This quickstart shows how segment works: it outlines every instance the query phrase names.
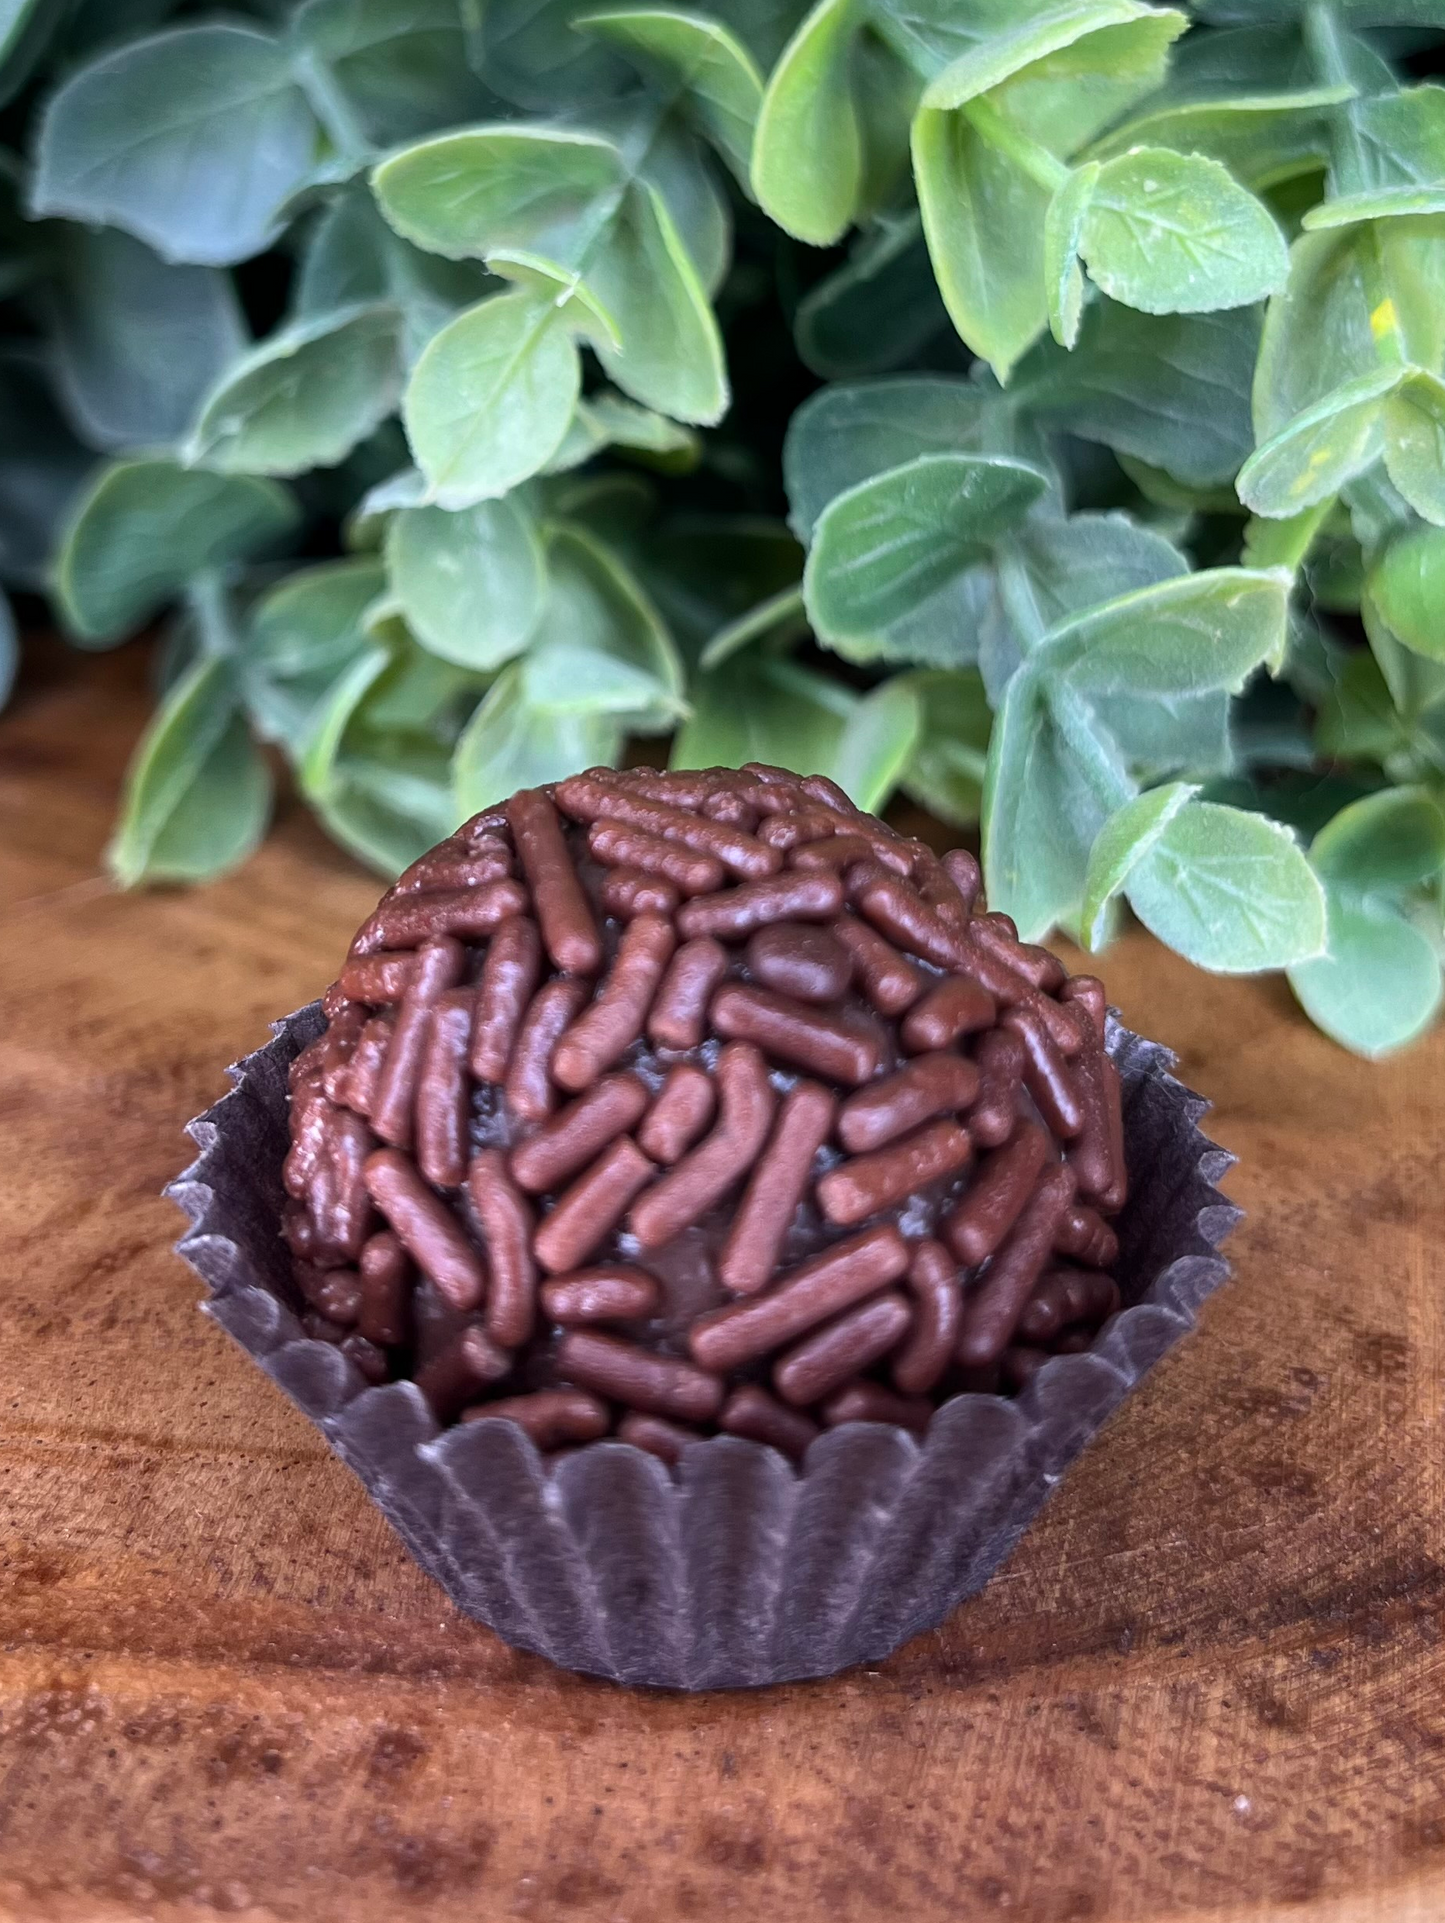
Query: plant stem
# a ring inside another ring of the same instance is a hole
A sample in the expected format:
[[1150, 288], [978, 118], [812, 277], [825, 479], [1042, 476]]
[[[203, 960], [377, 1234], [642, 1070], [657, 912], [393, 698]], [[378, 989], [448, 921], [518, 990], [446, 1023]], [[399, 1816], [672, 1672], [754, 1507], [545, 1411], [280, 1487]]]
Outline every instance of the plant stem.
[[1046, 629], [1029, 576], [1018, 555], [1008, 545], [997, 550], [996, 561], [999, 586], [1004, 606], [1022, 642], [1022, 650], [1025, 654], [1044, 637]]
[[1007, 119], [992, 102], [980, 97], [966, 103], [961, 110], [988, 144], [1004, 154], [1051, 196], [1055, 195], [1069, 179], [1073, 170], [1039, 142], [1031, 138]]
[[310, 107], [341, 158], [349, 162], [362, 162], [371, 156], [372, 145], [352, 107], [328, 66], [313, 52], [300, 53], [295, 59], [293, 71]]
[[[1302, 18], [1302, 34], [1317, 81], [1324, 86], [1353, 86], [1340, 26], [1329, 0], [1314, 0]], [[1331, 186], [1337, 196], [1362, 191], [1368, 185], [1362, 147], [1351, 100], [1343, 101], [1331, 117]]]

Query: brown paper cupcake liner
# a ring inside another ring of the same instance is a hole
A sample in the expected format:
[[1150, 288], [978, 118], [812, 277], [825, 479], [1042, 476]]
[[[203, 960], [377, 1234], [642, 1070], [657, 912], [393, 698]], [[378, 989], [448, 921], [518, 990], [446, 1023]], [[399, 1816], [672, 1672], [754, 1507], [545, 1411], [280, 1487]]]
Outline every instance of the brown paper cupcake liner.
[[676, 1470], [621, 1441], [595, 1442], [548, 1469], [523, 1431], [507, 1420], [440, 1428], [412, 1382], [370, 1387], [339, 1349], [303, 1335], [279, 1224], [288, 1133], [287, 1066], [323, 1026], [319, 1003], [274, 1024], [274, 1040], [230, 1070], [235, 1088], [188, 1127], [202, 1153], [167, 1190], [191, 1219], [178, 1250], [213, 1292], [205, 1307], [311, 1420], [359, 1478], [416, 1560], [461, 1608], [511, 1643], [572, 1669], [630, 1684], [692, 1689], [755, 1686], [824, 1675], [881, 1657], [942, 1620], [1001, 1565], [1066, 1468], [1153, 1363], [1192, 1328], [1199, 1305], [1229, 1274], [1218, 1247], [1241, 1215], [1214, 1187], [1233, 1160], [1198, 1128], [1208, 1104], [1169, 1074], [1174, 1056], [1110, 1018], [1108, 1048], [1121, 1073], [1131, 1197], [1119, 1222], [1121, 1308], [1087, 1353], [1051, 1358], [1017, 1399], [963, 1393], [942, 1406], [921, 1441], [894, 1427], [851, 1423], [815, 1440], [800, 1468], [759, 1443], [721, 1436], [689, 1446]]

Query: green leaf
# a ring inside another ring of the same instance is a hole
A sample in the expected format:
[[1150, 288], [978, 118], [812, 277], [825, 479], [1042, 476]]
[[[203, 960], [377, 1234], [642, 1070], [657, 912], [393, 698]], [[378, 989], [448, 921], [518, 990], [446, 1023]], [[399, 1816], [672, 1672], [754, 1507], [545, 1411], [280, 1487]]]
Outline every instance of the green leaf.
[[575, 24], [615, 45], [648, 75], [682, 90], [688, 114], [724, 157], [740, 182], [747, 188], [755, 127], [763, 95], [763, 82], [750, 53], [726, 27], [707, 17], [664, 9], [641, 9], [585, 15]]
[[1080, 248], [1092, 278], [1115, 300], [1151, 313], [1210, 311], [1252, 304], [1285, 286], [1289, 262], [1284, 240], [1268, 211], [1217, 162], [1160, 148], [1140, 148], [1102, 164], [1083, 217]]
[[1077, 342], [1069, 354], [1044, 341], [1019, 368], [1011, 390], [1019, 405], [1051, 427], [1060, 427], [1156, 467], [1190, 487], [1207, 488], [1230, 483], [1253, 446], [1249, 385], [1259, 341], [1262, 317], [1259, 308], [1242, 307], [1213, 314], [1154, 316], [1098, 299], [1085, 307]]
[[223, 266], [260, 252], [277, 236], [284, 204], [314, 168], [317, 129], [279, 42], [248, 26], [214, 23], [185, 26], [122, 45], [75, 72], [50, 99], [41, 124], [32, 191], [34, 212], [120, 227], [144, 241], [166, 260]]
[[1259, 814], [1196, 801], [1175, 816], [1128, 877], [1126, 892], [1135, 914], [1158, 938], [1197, 965], [1213, 972], [1250, 973], [1293, 966], [1325, 953], [1326, 917], [1324, 890], [1289, 831]]
[[854, 43], [860, 21], [857, 0], [819, 0], [792, 38], [769, 79], [757, 123], [751, 163], [752, 188], [757, 201], [776, 223], [797, 238], [821, 247], [836, 242], [853, 219], [861, 198], [864, 162], [863, 141], [852, 86]]
[[107, 449], [157, 444], [180, 438], [202, 398], [224, 367], [243, 352], [247, 337], [229, 279], [215, 269], [167, 264], [136, 240], [118, 230], [68, 226], [57, 231], [58, 261], [52, 292], [56, 378], [62, 398], [79, 431], [93, 444]]
[[1337, 1041], [1367, 1056], [1379, 1056], [1413, 1039], [1433, 1018], [1442, 996], [1439, 951], [1406, 914], [1406, 897], [1437, 882], [1445, 861], [1445, 820], [1435, 799], [1422, 788], [1397, 788], [1364, 798], [1343, 809], [1315, 837], [1310, 858], [1325, 887], [1329, 922], [1329, 955], [1290, 971], [1291, 986], [1311, 1018]]
[[1283, 565], [1296, 572], [1334, 504], [1326, 499], [1284, 520], [1252, 519], [1245, 528], [1242, 560], [1244, 565], [1264, 568]]
[[150, 723], [128, 772], [117, 831], [106, 854], [110, 870], [123, 888], [145, 881], [189, 881], [207, 879], [243, 861], [259, 843], [269, 814], [271, 785], [266, 765], [251, 742], [239, 710], [235, 663], [223, 658], [202, 658], [175, 684]]
[[1382, 220], [1430, 215], [1445, 211], [1445, 89], [1435, 86], [1417, 86], [1359, 101], [1350, 108], [1349, 177], [1343, 180], [1338, 166], [1331, 166], [1331, 198], [1305, 214], [1303, 225], [1309, 230]]
[[366, 646], [333, 684], [310, 735], [298, 771], [302, 787], [330, 832], [359, 858], [384, 873], [396, 873], [450, 832], [463, 816], [451, 788], [450, 761], [460, 724], [460, 705], [478, 682], [417, 649], [403, 634], [388, 643]]
[[1409, 650], [1390, 632], [1368, 592], [1361, 607], [1371, 650], [1350, 653], [1335, 670], [1334, 687], [1320, 702], [1315, 741], [1321, 754], [1334, 759], [1374, 761], [1395, 781], [1438, 780], [1445, 772], [1445, 666]]
[[1385, 403], [1384, 426], [1384, 453], [1386, 469], [1392, 482], [1420, 516], [1438, 526], [1445, 526], [1445, 384], [1438, 376], [1417, 368], [1410, 371]]
[[996, 394], [969, 380], [923, 376], [904, 377], [823, 388], [803, 403], [789, 421], [783, 454], [784, 481], [791, 508], [790, 523], [801, 539], [809, 538], [825, 507], [836, 497], [863, 482], [924, 455], [968, 452], [1009, 454], [1018, 452], [1006, 406]]
[[1084, 280], [1078, 257], [1090, 202], [1100, 175], [1099, 163], [1090, 162], [1074, 170], [1050, 204], [1045, 222], [1043, 242], [1050, 329], [1056, 341], [1066, 348], [1072, 348], [1077, 340], [1083, 312]]
[[28, 28], [41, 4], [41, 0], [5, 0], [0, 7], [0, 63], [8, 62], [20, 46]]
[[162, 457], [114, 461], [102, 469], [73, 510], [55, 561], [55, 585], [60, 611], [74, 638], [83, 644], [108, 644], [120, 640], [170, 599], [189, 578], [207, 569], [239, 562], [276, 548], [294, 528], [298, 516], [289, 495], [272, 481], [183, 469]]
[[1200, 792], [1196, 786], [1176, 782], [1139, 795], [1125, 804], [1103, 825], [1090, 853], [1080, 919], [1085, 945], [1096, 953], [1108, 942], [1109, 905], [1127, 886], [1130, 875], [1156, 845], [1173, 819]]
[[859, 700], [844, 726], [833, 757], [831, 773], [858, 806], [871, 812], [882, 808], [901, 779], [919, 743], [924, 719], [917, 691], [908, 675], [891, 677]]
[[1334, 1040], [1366, 1058], [1377, 1059], [1406, 1045], [1425, 1031], [1439, 1010], [1442, 990], [1440, 958], [1429, 938], [1406, 918], [1382, 903], [1354, 898], [1327, 887], [1328, 954], [1288, 969], [1289, 986], [1312, 1021]]
[[950, 323], [938, 293], [918, 216], [882, 221], [857, 239], [845, 264], [812, 288], [799, 304], [793, 325], [799, 356], [812, 371], [828, 379], [846, 380], [895, 368], [916, 355]]
[[409, 627], [422, 645], [444, 659], [480, 671], [491, 671], [520, 652], [537, 626], [543, 603], [545, 573], [540, 542], [531, 516], [514, 499], [502, 499], [453, 513], [436, 507], [403, 508], [391, 521], [385, 545], [391, 580]]
[[1048, 478], [1038, 469], [1008, 458], [961, 455], [926, 455], [860, 484], [831, 502], [817, 524], [804, 576], [804, 591], [811, 620], [822, 638], [857, 659], [870, 659], [889, 652], [885, 632], [967, 568], [986, 557], [988, 544], [1044, 492]]
[[569, 713], [534, 708], [527, 699], [520, 663], [513, 663], [500, 673], [459, 739], [452, 768], [459, 811], [466, 816], [501, 801], [519, 788], [541, 786], [591, 766], [615, 763], [622, 749], [623, 727], [614, 716], [596, 711]]
[[895, 677], [891, 685], [903, 682], [915, 695], [922, 719], [921, 734], [898, 779], [911, 800], [953, 826], [972, 826], [979, 818], [992, 718], [982, 679], [975, 669], [955, 671], [922, 670]]
[[1283, 658], [1290, 578], [1285, 570], [1260, 571], [1218, 567], [1134, 591], [1075, 617], [1055, 629], [1034, 656], [1041, 669], [1065, 673], [1070, 687], [1094, 700], [1113, 696], [1159, 698], [1238, 688], [1256, 667]]
[[983, 841], [986, 888], [991, 906], [1012, 916], [1026, 940], [1038, 939], [1056, 925], [1077, 925], [1090, 850], [1105, 822], [1137, 791], [1120, 751], [1079, 700], [1064, 687], [1049, 688], [1047, 675], [1030, 663], [1010, 681], [994, 722], [983, 794]]
[[370, 193], [355, 186], [335, 196], [311, 229], [302, 251], [292, 297], [292, 312], [297, 319], [337, 313], [341, 309], [387, 303], [401, 312], [404, 358], [409, 367], [431, 339], [460, 310], [496, 288], [485, 267], [472, 260], [453, 261], [412, 246], [386, 225]]
[[[618, 342], [595, 341], [610, 376], [636, 400], [688, 422], [708, 423], [720, 418], [728, 400], [721, 344], [705, 290], [668, 200], [607, 140], [551, 128], [486, 128], [420, 143], [377, 168], [373, 184], [384, 213], [401, 234], [420, 245], [449, 255], [483, 257], [514, 275], [520, 262], [539, 272], [546, 263], [556, 285], [578, 287], [607, 315]], [[655, 129], [650, 151], [655, 162], [661, 153]]]
[[1392, 542], [1372, 567], [1367, 578], [1367, 592], [1388, 628], [1406, 647], [1433, 660], [1445, 663], [1445, 549], [1445, 532], [1423, 527]]
[[551, 306], [526, 291], [492, 297], [463, 313], [436, 336], [418, 361], [404, 396], [403, 411], [408, 438], [434, 501], [444, 508], [461, 508], [501, 495], [539, 469], [556, 452], [567, 429], [581, 385], [577, 348]]
[[683, 708], [681, 667], [668, 632], [641, 586], [613, 552], [576, 526], [553, 530], [546, 549], [549, 589], [537, 634], [520, 667], [527, 706], [541, 713], [615, 715], [636, 732], [664, 732], [673, 725]]
[[1401, 380], [1403, 369], [1385, 366], [1337, 388], [1298, 415], [1257, 448], [1241, 470], [1236, 483], [1240, 499], [1255, 513], [1271, 518], [1288, 518], [1338, 492], [1344, 483], [1376, 462], [1384, 448], [1384, 402]]
[[483, 128], [429, 138], [384, 161], [372, 175], [373, 190], [384, 215], [396, 231], [422, 249], [454, 258], [482, 259], [497, 248], [531, 252], [568, 263], [584, 243], [588, 218], [602, 197], [621, 191], [627, 178], [622, 156], [611, 142], [596, 135], [568, 129], [523, 125]]
[[726, 410], [729, 396], [721, 339], [700, 278], [664, 199], [653, 188], [636, 185], [623, 197], [606, 245], [589, 260], [588, 279], [604, 306], [616, 318], [621, 348], [598, 344], [598, 357], [613, 380], [637, 401], [687, 422], [704, 425], [717, 422]]
[[[1221, 163], [1240, 182], [1256, 193], [1324, 167], [1330, 151], [1331, 108], [1353, 96], [1348, 84], [1280, 92], [1240, 93], [1230, 97], [1165, 101], [1110, 131], [1090, 150], [1091, 158], [1106, 159], [1140, 145], [1200, 155]], [[1247, 67], [1239, 77], [1247, 85], [1254, 77]]]
[[364, 613], [385, 587], [385, 570], [376, 558], [363, 557], [321, 563], [292, 572], [256, 599], [249, 614], [244, 660], [269, 676], [286, 679], [338, 671], [355, 651]]
[[1398, 787], [1364, 798], [1338, 813], [1316, 837], [1309, 852], [1316, 871], [1329, 886], [1396, 902], [1436, 882], [1445, 866], [1445, 817], [1437, 800], [1423, 787]]
[[1189, 572], [1186, 557], [1162, 536], [1118, 514], [1076, 514], [1063, 519], [1040, 508], [1007, 533], [994, 547], [990, 578], [978, 601], [976, 613], [978, 658], [984, 681], [995, 703], [1018, 664], [1044, 636], [1071, 617], [1135, 589], [1144, 588]]
[[301, 759], [333, 685], [367, 643], [362, 618], [385, 586], [385, 571], [375, 558], [363, 557], [305, 567], [277, 582], [252, 605], [241, 647], [243, 699], [254, 726], [265, 739], [282, 743], [294, 758]]
[[572, 331], [596, 347], [621, 345], [616, 321], [586, 283], [579, 280], [574, 272], [545, 257], [515, 249], [496, 249], [489, 256], [490, 269], [500, 277], [550, 303], [556, 314]]
[[1425, 368], [1438, 367], [1445, 356], [1445, 235], [1428, 222], [1390, 222], [1374, 227], [1302, 235], [1291, 248], [1289, 285], [1268, 304], [1254, 387], [1254, 422], [1257, 441], [1263, 444], [1301, 414], [1346, 383], [1378, 372], [1381, 342], [1392, 343], [1400, 360]]
[[732, 259], [732, 203], [703, 145], [679, 113], [666, 112], [664, 103], [644, 94], [614, 111], [607, 121], [624, 153], [636, 156], [634, 186], [653, 189], [661, 198], [707, 297], [717, 294]]
[[914, 172], [921, 214], [940, 292], [959, 335], [973, 351], [989, 361], [1001, 382], [1047, 324], [1043, 229], [1052, 192], [1013, 158], [983, 136], [966, 111], [946, 112], [922, 108], [914, 120], [912, 143]]
[[484, 7], [469, 0], [462, 12], [471, 36], [471, 64], [502, 97], [516, 105], [544, 113], [609, 99], [633, 77], [610, 49], [571, 30], [571, 22], [583, 9], [578, 0], [487, 0]]
[[649, 456], [667, 472], [686, 472], [696, 466], [701, 454], [700, 437], [664, 414], [642, 408], [605, 388], [593, 393], [578, 409], [584, 408], [601, 440], [600, 444], [618, 447], [636, 455]]
[[437, 127], [472, 120], [494, 103], [467, 64], [465, 37], [456, 0], [305, 0], [292, 17], [288, 37], [299, 61], [314, 60], [344, 100], [347, 114], [369, 146], [381, 149]]
[[1334, 229], [1390, 218], [1413, 218], [1433, 216], [1445, 211], [1445, 183], [1426, 189], [1391, 189], [1373, 193], [1344, 196], [1326, 202], [1305, 212], [1301, 224], [1307, 232]]
[[[946, 67], [926, 88], [922, 104], [929, 109], [952, 110], [1031, 70], [1036, 78], [1071, 77], [1096, 70], [1096, 61], [1079, 51], [1078, 43], [1116, 27], [1143, 24], [1150, 38], [1149, 54], [1161, 53], [1189, 24], [1184, 13], [1137, 4], [1139, 0], [1067, 0], [1062, 4], [1027, 16], [1003, 32], [996, 32]], [[1117, 67], [1122, 44], [1115, 38], [1108, 43], [1101, 64], [1105, 73]]]
[[183, 451], [186, 462], [222, 472], [293, 476], [314, 467], [333, 466], [394, 410], [401, 384], [397, 313], [390, 305], [346, 309], [289, 324], [243, 356], [207, 395]]
[[1091, 846], [1109, 818], [1138, 792], [1138, 780], [1189, 764], [1213, 695], [1241, 686], [1249, 673], [1284, 650], [1289, 576], [1219, 568], [1123, 595], [1060, 625], [1032, 649], [1004, 692], [992, 736], [984, 795], [984, 868], [990, 902], [1013, 917], [1028, 940], [1056, 925], [1078, 926]]

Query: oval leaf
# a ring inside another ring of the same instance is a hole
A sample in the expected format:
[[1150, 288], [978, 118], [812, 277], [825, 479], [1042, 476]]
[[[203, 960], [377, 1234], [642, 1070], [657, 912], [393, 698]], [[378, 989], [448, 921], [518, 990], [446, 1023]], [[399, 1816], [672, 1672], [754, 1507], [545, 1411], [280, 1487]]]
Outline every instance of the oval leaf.
[[567, 263], [584, 238], [589, 218], [600, 198], [620, 190], [626, 177], [620, 153], [600, 136], [556, 128], [521, 126], [484, 128], [440, 136], [417, 143], [379, 165], [371, 179], [380, 210], [397, 232], [423, 249], [453, 258], [482, 258], [493, 249], [519, 249]]
[[1285, 241], [1268, 210], [1216, 162], [1159, 148], [1141, 148], [1102, 164], [1083, 222], [1080, 249], [1093, 279], [1113, 298], [1149, 313], [1198, 312], [1248, 305], [1284, 287], [1290, 266]]
[[254, 557], [279, 545], [296, 524], [297, 512], [289, 494], [272, 481], [184, 469], [160, 457], [115, 462], [104, 468], [79, 501], [60, 543], [55, 565], [55, 586], [61, 614], [81, 644], [118, 641], [173, 596], [186, 580], [203, 570]]
[[551, 303], [523, 291], [491, 298], [464, 312], [433, 339], [414, 369], [404, 397], [403, 414], [409, 441], [436, 504], [459, 509], [503, 494], [543, 466], [557, 450], [567, 430], [581, 385], [578, 351]]
[[224, 472], [292, 476], [313, 468], [334, 465], [394, 410], [401, 385], [397, 311], [388, 305], [353, 308], [293, 323], [263, 342], [237, 362], [207, 397], [185, 446], [186, 462]]
[[688, 115], [718, 149], [742, 184], [748, 186], [754, 131], [763, 95], [763, 82], [753, 58], [736, 37], [716, 20], [665, 8], [594, 13], [575, 22], [578, 28], [601, 36], [629, 57], [645, 74], [660, 77], [671, 90], [681, 87]]
[[1114, 897], [1126, 888], [1130, 875], [1160, 839], [1169, 825], [1198, 792], [1197, 787], [1175, 782], [1136, 797], [1112, 815], [1096, 839], [1090, 855], [1080, 920], [1085, 946], [1096, 952], [1105, 945], [1108, 934], [1108, 908]]
[[1391, 481], [1419, 515], [1437, 526], [1445, 526], [1445, 381], [1423, 369], [1412, 369], [1385, 404], [1384, 462]]
[[1328, 888], [1328, 954], [1288, 969], [1291, 988], [1310, 1019], [1336, 1042], [1368, 1058], [1378, 1058], [1411, 1042], [1429, 1026], [1440, 1006], [1442, 991], [1440, 958], [1426, 935], [1387, 905], [1352, 898]]
[[500, 673], [463, 732], [454, 754], [453, 769], [458, 809], [467, 816], [506, 798], [519, 788], [544, 786], [588, 767], [616, 763], [622, 744], [622, 725], [611, 715], [593, 712], [568, 714], [535, 708], [527, 701], [520, 664], [514, 662]]
[[863, 177], [863, 143], [853, 92], [851, 67], [858, 22], [857, 0], [820, 0], [791, 39], [769, 81], [759, 114], [751, 164], [752, 187], [759, 204], [784, 230], [813, 245], [825, 246], [837, 241], [852, 220], [859, 201]]
[[409, 627], [423, 645], [446, 660], [483, 671], [492, 670], [522, 650], [537, 623], [543, 602], [544, 574], [541, 549], [531, 517], [512, 499], [484, 502], [457, 513], [434, 507], [407, 508], [396, 514], [387, 533], [386, 552], [392, 583]]
[[965, 111], [947, 112], [920, 109], [913, 123], [912, 146], [914, 174], [926, 238], [940, 292], [959, 335], [973, 351], [989, 361], [1001, 382], [1007, 381], [1014, 364], [1045, 328], [1048, 316], [1042, 231], [1053, 192], [1010, 156], [984, 137]]
[[121, 46], [73, 74], [50, 100], [41, 125], [32, 193], [34, 212], [120, 227], [148, 243], [166, 260], [226, 266], [265, 249], [279, 230], [284, 204], [313, 171], [318, 130], [278, 41], [247, 26], [215, 23], [183, 27]]
[[1445, 865], [1445, 816], [1435, 798], [1422, 787], [1400, 787], [1367, 796], [1340, 811], [1316, 836], [1310, 851], [1312, 863], [1328, 886], [1393, 901], [1435, 883]]
[[1368, 575], [1368, 595], [1390, 631], [1408, 648], [1431, 659], [1445, 663], [1445, 532], [1427, 528], [1408, 533], [1392, 542]]
[[243, 353], [248, 339], [229, 277], [215, 269], [166, 263], [138, 240], [118, 230], [70, 226], [56, 230], [60, 249], [54, 292], [54, 343], [59, 391], [80, 432], [93, 444], [108, 449], [155, 445], [179, 439], [221, 371]]
[[1323, 954], [1326, 940], [1326, 911], [1322, 885], [1287, 829], [1259, 814], [1196, 801], [1176, 815], [1127, 879], [1125, 893], [1137, 917], [1161, 940], [1194, 963], [1213, 972], [1248, 973], [1288, 967]]
[[1180, 12], [1140, 4], [1140, 0], [1070, 0], [1069, 4], [1053, 7], [991, 34], [944, 69], [926, 88], [922, 103], [929, 109], [953, 109], [999, 86], [1030, 67], [1103, 30], [1141, 20], [1163, 29], [1171, 39], [1184, 31], [1188, 19]]
[[988, 542], [1024, 514], [1048, 484], [1041, 469], [999, 456], [928, 455], [865, 482], [830, 503], [817, 524], [803, 580], [809, 613], [820, 633], [832, 640], [865, 640], [902, 619], [959, 572], [985, 556]]
[[116, 834], [107, 852], [107, 861], [120, 886], [131, 887], [144, 880], [205, 880], [242, 861], [260, 841], [269, 812], [271, 785], [267, 766], [251, 742], [239, 709], [235, 664], [227, 659], [207, 657], [197, 662], [174, 686], [149, 725], [128, 773]]
[[663, 197], [652, 188], [636, 182], [624, 195], [608, 233], [588, 255], [587, 282], [616, 325], [620, 347], [599, 340], [596, 353], [611, 378], [634, 399], [682, 421], [700, 425], [716, 423], [726, 410], [729, 395], [721, 337], [700, 278]]
[[1252, 511], [1267, 518], [1286, 519], [1338, 492], [1345, 482], [1375, 464], [1384, 448], [1384, 403], [1401, 378], [1402, 369], [1386, 367], [1346, 383], [1298, 415], [1255, 450], [1241, 470], [1236, 484], [1239, 497]]

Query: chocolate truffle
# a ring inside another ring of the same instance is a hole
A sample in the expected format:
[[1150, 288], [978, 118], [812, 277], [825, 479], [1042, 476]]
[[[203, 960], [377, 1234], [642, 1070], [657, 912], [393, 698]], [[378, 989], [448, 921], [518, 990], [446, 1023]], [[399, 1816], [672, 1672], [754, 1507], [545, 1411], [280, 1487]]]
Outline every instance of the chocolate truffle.
[[442, 1421], [510, 1417], [545, 1451], [616, 1437], [673, 1460], [689, 1439], [722, 1432], [764, 1441], [796, 1459], [825, 1426], [870, 1419], [921, 1431], [940, 1402], [971, 1388], [1012, 1393], [1053, 1353], [1078, 1351], [1119, 1307], [1111, 1218], [1126, 1200], [1119, 1078], [1105, 1049], [1105, 992], [981, 906], [977, 862], [959, 850], [941, 858], [856, 808], [831, 781], [755, 764], [696, 772], [592, 770], [480, 814], [406, 871], [362, 927], [324, 1004], [328, 1027], [293, 1063], [285, 1230], [310, 1335], [339, 1344], [372, 1381], [411, 1377]]

